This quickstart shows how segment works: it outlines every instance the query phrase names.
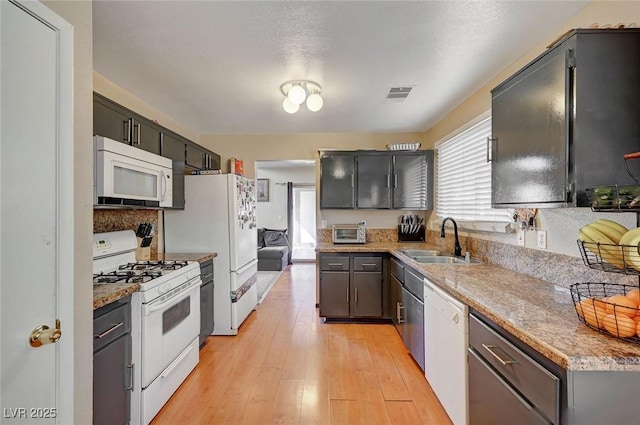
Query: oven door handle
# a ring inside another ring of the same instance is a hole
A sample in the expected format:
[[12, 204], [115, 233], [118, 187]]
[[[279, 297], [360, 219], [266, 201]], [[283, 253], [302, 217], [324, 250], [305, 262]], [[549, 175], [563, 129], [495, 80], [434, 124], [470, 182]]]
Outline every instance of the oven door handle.
[[194, 288], [198, 289], [201, 282], [198, 278], [198, 283], [191, 285], [184, 290], [185, 295], [177, 299], [177, 297], [171, 297], [166, 301], [156, 305], [152, 304], [145, 308], [145, 317], [156, 311], [161, 310], [168, 305], [175, 304], [185, 299], [190, 295]]

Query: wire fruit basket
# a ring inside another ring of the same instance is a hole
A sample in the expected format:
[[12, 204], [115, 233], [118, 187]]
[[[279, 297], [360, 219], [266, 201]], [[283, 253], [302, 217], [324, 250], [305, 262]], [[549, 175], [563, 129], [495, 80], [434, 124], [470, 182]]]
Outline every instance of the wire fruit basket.
[[600, 186], [585, 189], [586, 194], [593, 211], [608, 212], [640, 212], [640, 185], [628, 185], [624, 186], [614, 185], [609, 186]]
[[640, 247], [637, 245], [628, 245], [608, 244], [589, 242], [578, 240], [577, 242], [581, 255], [586, 266], [593, 269], [609, 272], [640, 276]]
[[638, 306], [640, 298], [640, 289], [638, 285], [632, 285], [605, 283], [578, 283], [571, 285], [570, 290], [575, 309], [579, 320], [588, 327], [606, 335], [625, 341], [640, 344], [640, 310]]

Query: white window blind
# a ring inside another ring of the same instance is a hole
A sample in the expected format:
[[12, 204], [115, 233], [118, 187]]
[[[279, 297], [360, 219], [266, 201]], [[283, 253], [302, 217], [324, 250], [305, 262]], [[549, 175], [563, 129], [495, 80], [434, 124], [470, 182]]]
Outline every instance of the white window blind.
[[[466, 223], [463, 227], [487, 230], [505, 231], [505, 226], [492, 227], [488, 226], [482, 226], [480, 222], [507, 223], [512, 222], [513, 210], [507, 209], [491, 209], [491, 163], [487, 161], [487, 139], [491, 133], [491, 116], [447, 140], [437, 147], [436, 214], [440, 220], [449, 216]], [[473, 223], [479, 224], [474, 227]]]

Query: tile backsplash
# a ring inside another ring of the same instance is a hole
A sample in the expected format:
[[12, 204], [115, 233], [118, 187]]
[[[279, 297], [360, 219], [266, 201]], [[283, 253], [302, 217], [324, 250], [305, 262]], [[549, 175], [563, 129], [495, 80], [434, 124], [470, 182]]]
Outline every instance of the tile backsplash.
[[146, 222], [153, 223], [155, 235], [150, 246], [152, 256], [158, 252], [158, 210], [130, 209], [93, 209], [93, 232], [96, 233], [126, 230], [131, 230], [136, 231], [139, 224]]

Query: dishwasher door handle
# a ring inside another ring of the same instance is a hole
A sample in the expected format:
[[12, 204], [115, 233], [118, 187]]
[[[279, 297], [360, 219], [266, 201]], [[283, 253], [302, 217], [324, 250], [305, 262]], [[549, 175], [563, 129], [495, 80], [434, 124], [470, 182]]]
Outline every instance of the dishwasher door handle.
[[[519, 362], [513, 359], [507, 355], [501, 347], [494, 345], [490, 345], [482, 344], [482, 346], [504, 366], [506, 366], [510, 364], [518, 364]], [[504, 353], [509, 359], [510, 360], [505, 360], [497, 354], [494, 350], [494, 349], [498, 349]]]

